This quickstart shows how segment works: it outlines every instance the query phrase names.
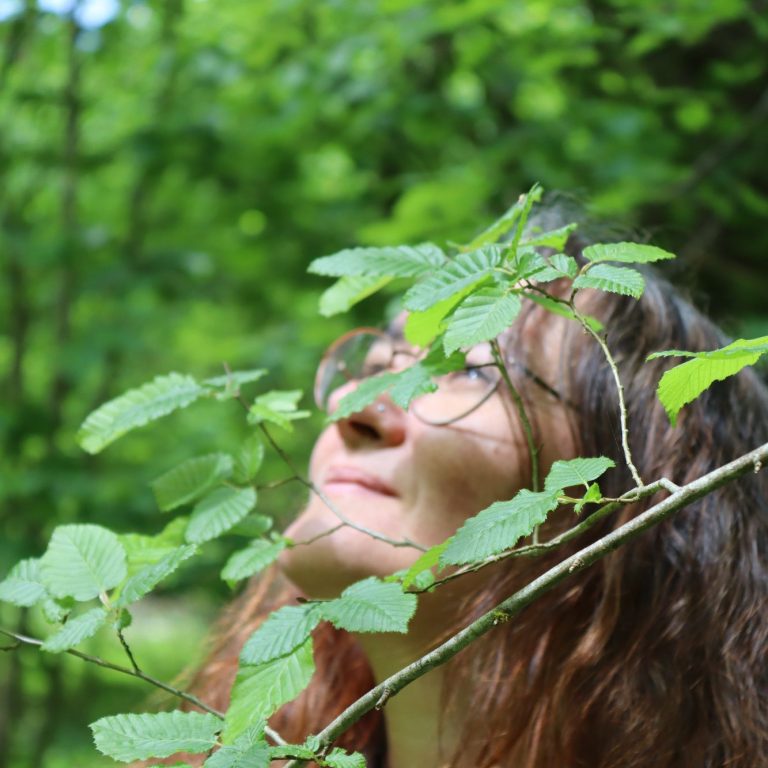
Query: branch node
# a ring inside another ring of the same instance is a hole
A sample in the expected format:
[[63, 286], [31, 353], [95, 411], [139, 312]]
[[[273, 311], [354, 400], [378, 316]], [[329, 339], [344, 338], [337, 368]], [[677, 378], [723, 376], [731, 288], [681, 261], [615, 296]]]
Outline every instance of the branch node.
[[572, 573], [577, 570], [584, 566], [584, 561], [580, 558], [576, 558], [571, 564], [568, 569], [568, 573]]
[[377, 701], [375, 705], [375, 710], [381, 710], [386, 703], [393, 694], [393, 690], [389, 687], [385, 687], [380, 697]]
[[757, 458], [754, 462], [753, 466], [753, 470], [755, 474], [759, 473], [762, 468], [762, 462], [758, 459]]

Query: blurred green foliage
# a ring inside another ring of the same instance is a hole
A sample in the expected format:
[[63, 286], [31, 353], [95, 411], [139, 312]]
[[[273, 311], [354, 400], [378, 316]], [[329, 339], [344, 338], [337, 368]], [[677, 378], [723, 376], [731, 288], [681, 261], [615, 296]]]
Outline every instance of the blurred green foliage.
[[[324, 0], [122, 0], [0, 0], [0, 556], [0, 577], [22, 556], [39, 555], [53, 525], [77, 520], [154, 533], [163, 526], [147, 483], [185, 457], [233, 447], [248, 431], [237, 405], [203, 404], [155, 429], [137, 433], [96, 458], [83, 456], [72, 439], [79, 423], [97, 404], [158, 374], [178, 370], [201, 376], [219, 373], [223, 361], [235, 368], [268, 367], [270, 386], [309, 388], [321, 347], [350, 324], [349, 318], [317, 321], [317, 300], [325, 281], [304, 274], [310, 259], [348, 245], [468, 239], [535, 181], [589, 199], [595, 213], [649, 232], [655, 243], [681, 254], [684, 273], [677, 276], [734, 330], [751, 336], [768, 332], [765, 271], [768, 156], [768, 18], [757, 5], [743, 0], [680, 0], [662, 5], [644, 0]], [[94, 717], [141, 704], [145, 691], [98, 670], [21, 650], [0, 657], [0, 768], [97, 764], [83, 724]], [[216, 603], [228, 592], [217, 576], [226, 545], [214, 543], [204, 564], [188, 569], [183, 581], [195, 585], [183, 643], [137, 617], [138, 654], [166, 678], [193, 661]], [[302, 501], [296, 484], [261, 494], [261, 511], [285, 517]], [[298, 462], [308, 456], [312, 431], [301, 427], [281, 441]], [[32, 634], [40, 617], [2, 608], [1, 622]], [[376, 320], [381, 303], [355, 310], [360, 323]], [[273, 457], [266, 471], [277, 480], [286, 473]]]

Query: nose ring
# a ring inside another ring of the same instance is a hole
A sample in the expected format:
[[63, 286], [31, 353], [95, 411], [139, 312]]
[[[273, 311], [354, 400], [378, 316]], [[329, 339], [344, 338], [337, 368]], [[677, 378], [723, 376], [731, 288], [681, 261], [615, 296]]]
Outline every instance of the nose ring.
[[375, 409], [377, 413], [383, 414], [386, 410], [386, 406], [382, 403], [378, 403]]

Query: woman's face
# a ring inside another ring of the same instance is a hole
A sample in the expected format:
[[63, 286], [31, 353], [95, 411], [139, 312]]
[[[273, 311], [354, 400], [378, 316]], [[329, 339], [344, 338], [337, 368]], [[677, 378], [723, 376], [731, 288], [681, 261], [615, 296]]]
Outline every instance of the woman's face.
[[[436, 426], [423, 422], [411, 411], [403, 411], [385, 395], [361, 411], [328, 426], [319, 436], [311, 457], [309, 477], [335, 507], [351, 521], [398, 541], [412, 540], [427, 548], [445, 540], [467, 519], [495, 501], [509, 498], [529, 483], [530, 467], [525, 437], [511, 400], [501, 389], [470, 413], [452, 424]], [[312, 543], [284, 551], [280, 564], [288, 577], [303, 591], [312, 597], [331, 597], [356, 580], [372, 575], [384, 576], [410, 565], [421, 553], [411, 547], [396, 547], [347, 526]], [[535, 418], [546, 441], [540, 459], [543, 467], [571, 452], [571, 438], [560, 402], [545, 393], [530, 392]], [[285, 533], [296, 542], [311, 539], [339, 524], [339, 518], [313, 493], [306, 507]], [[483, 345], [468, 352], [467, 361], [475, 365], [493, 361], [489, 346]], [[330, 410], [354, 384], [350, 383], [331, 397]], [[554, 343], [540, 347], [549, 350], [547, 359], [556, 360]], [[544, 378], [551, 370], [536, 371]]]

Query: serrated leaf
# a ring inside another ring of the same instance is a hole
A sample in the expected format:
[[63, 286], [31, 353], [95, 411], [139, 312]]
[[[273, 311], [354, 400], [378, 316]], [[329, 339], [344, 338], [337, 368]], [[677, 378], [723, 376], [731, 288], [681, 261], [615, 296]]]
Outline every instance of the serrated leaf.
[[618, 242], [620, 243], [597, 244], [586, 247], [583, 251], [583, 256], [589, 261], [594, 263], [605, 262], [637, 263], [647, 263], [676, 258], [674, 254], [654, 246], [628, 242]]
[[311, 412], [297, 409], [297, 404], [303, 394], [301, 390], [282, 391], [274, 390], [257, 397], [249, 409], [248, 420], [249, 424], [258, 424], [265, 421], [275, 424], [287, 430], [292, 429], [291, 421], [308, 417]]
[[579, 276], [574, 280], [573, 287], [578, 289], [589, 288], [640, 298], [644, 290], [645, 284], [643, 276], [633, 268], [619, 267], [601, 263], [593, 267], [587, 272]]
[[653, 353], [648, 356], [647, 360], [666, 357], [681, 357], [705, 359], [731, 359], [745, 355], [757, 353], [761, 355], [768, 352], [768, 336], [749, 339], [738, 339], [725, 347], [713, 350], [696, 352], [681, 350], [666, 350]]
[[92, 636], [105, 624], [109, 614], [102, 606], [92, 609], [74, 618], [69, 619], [59, 631], [47, 638], [41, 646], [42, 650], [54, 653], [59, 653], [74, 647]]
[[41, 579], [39, 559], [29, 558], [20, 561], [11, 570], [8, 575], [0, 584], [0, 600], [22, 607], [31, 607], [46, 598], [47, 591]]
[[75, 599], [69, 598], [55, 599], [51, 597], [47, 596], [40, 604], [45, 619], [50, 623], [58, 624], [64, 621], [76, 603]]
[[259, 537], [270, 530], [273, 525], [273, 519], [265, 515], [255, 514], [250, 514], [241, 521], [230, 530], [231, 534], [253, 538]]
[[285, 606], [270, 614], [264, 623], [247, 640], [240, 654], [240, 663], [246, 665], [256, 665], [268, 662], [290, 653], [307, 640], [321, 619], [320, 611], [311, 603], [298, 606]]
[[276, 541], [261, 539], [254, 541], [246, 548], [232, 554], [225, 565], [221, 573], [221, 578], [228, 582], [235, 582], [250, 577], [259, 572], [274, 562], [286, 546], [286, 540], [281, 538]]
[[440, 566], [455, 565], [477, 562], [511, 548], [523, 537], [531, 534], [535, 527], [543, 523], [550, 512], [557, 507], [557, 494], [550, 492], [533, 492], [524, 488], [512, 500], [496, 502], [473, 517], [469, 518], [450, 540], [446, 549], [440, 558]]
[[235, 456], [234, 471], [233, 479], [238, 483], [247, 483], [253, 480], [262, 465], [265, 454], [265, 446], [258, 434], [252, 433], [242, 442]]
[[227, 711], [225, 731], [223, 737], [224, 743], [231, 743], [255, 721], [267, 718], [282, 705], [298, 696], [309, 683], [314, 671], [314, 664], [311, 639], [307, 641], [289, 654], [262, 665], [242, 667], [238, 672], [231, 696], [230, 706]]
[[687, 361], [665, 372], [658, 385], [657, 394], [673, 426], [681, 409], [698, 397], [716, 381], [721, 381], [740, 372], [745, 367], [757, 363], [763, 353], [759, 348], [755, 351], [748, 350], [736, 352], [731, 356], [719, 356], [723, 353], [739, 347], [743, 348], [750, 343], [746, 340], [738, 340], [712, 353], [704, 353], [699, 357]]
[[304, 760], [312, 760], [315, 756], [315, 752], [311, 749], [302, 745], [296, 745], [289, 744], [285, 745], [271, 746], [269, 748], [270, 758], [274, 760], [281, 759], [294, 758]]
[[386, 372], [361, 380], [356, 388], [342, 397], [334, 411], [330, 414], [329, 419], [334, 421], [345, 418], [354, 413], [358, 413], [392, 387], [402, 373]]
[[190, 712], [173, 711], [153, 714], [123, 714], [101, 718], [90, 725], [96, 747], [102, 753], [116, 760], [126, 762], [151, 758], [165, 758], [178, 752], [205, 753], [216, 745], [216, 734], [222, 729], [222, 721], [213, 715]]
[[138, 388], [130, 390], [100, 407], [86, 418], [76, 436], [77, 442], [87, 452], [93, 454], [97, 453], [126, 433], [189, 405], [208, 391], [190, 376], [172, 373], [164, 376], [160, 376]]
[[512, 229], [519, 221], [523, 213], [530, 210], [530, 205], [540, 198], [542, 189], [539, 185], [535, 185], [528, 194], [521, 194], [516, 202], [500, 217], [465, 247], [467, 251], [474, 250], [488, 244], [495, 243]]
[[572, 232], [576, 230], [578, 225], [575, 222], [556, 229], [533, 234], [528, 238], [521, 241], [520, 248], [537, 247], [546, 247], [555, 249], [559, 251], [563, 250]]
[[100, 526], [89, 524], [62, 525], [55, 529], [47, 549], [40, 562], [40, 576], [49, 593], [55, 597], [72, 597], [80, 601], [90, 600], [118, 585], [125, 577], [127, 572], [125, 551], [116, 534]]
[[364, 756], [359, 752], [349, 753], [339, 748], [334, 748], [324, 759], [324, 765], [330, 768], [366, 768], [366, 762]]
[[337, 277], [350, 276], [395, 277], [417, 277], [442, 265], [446, 260], [444, 253], [435, 245], [428, 242], [414, 246], [366, 247], [346, 249], [335, 254], [315, 259], [310, 265], [308, 271], [314, 274]]
[[198, 549], [193, 545], [185, 545], [177, 548], [165, 556], [156, 563], [146, 566], [128, 579], [121, 591], [115, 606], [122, 608], [140, 599], [154, 589], [157, 584], [176, 570], [186, 560], [195, 554]]
[[234, 463], [232, 457], [223, 453], [213, 453], [188, 460], [160, 476], [151, 485], [159, 508], [163, 511], [169, 511], [198, 498], [211, 488], [232, 474]]
[[145, 566], [154, 564], [173, 552], [176, 548], [185, 543], [185, 533], [188, 522], [188, 517], [181, 516], [173, 519], [165, 526], [161, 532], [153, 536], [149, 536], [137, 534], [120, 534], [118, 537], [126, 552], [128, 563], [128, 575], [131, 576]]
[[448, 545], [448, 541], [445, 541], [440, 544], [433, 546], [421, 555], [411, 566], [406, 572], [402, 579], [402, 588], [407, 589], [412, 585], [417, 577], [425, 571], [429, 571], [438, 564], [440, 557]]
[[463, 290], [477, 285], [490, 277], [503, 260], [503, 249], [497, 246], [486, 246], [478, 250], [460, 254], [441, 268], [433, 272], [415, 284], [405, 295], [403, 301], [405, 308], [412, 311], [421, 311], [426, 310], [438, 303], [451, 297]]
[[223, 746], [207, 759], [203, 768], [268, 768], [270, 759], [270, 750], [264, 739], [264, 723], [260, 722], [257, 726], [249, 728], [230, 745]]
[[599, 502], [602, 498], [602, 491], [597, 483], [590, 484], [587, 490], [583, 497], [574, 505], [574, 511], [576, 515], [580, 514], [586, 504]]
[[255, 489], [251, 487], [243, 488], [221, 487], [214, 490], [202, 499], [194, 508], [185, 535], [188, 543], [200, 543], [214, 539], [227, 531], [246, 517], [256, 504], [257, 498]]
[[408, 624], [416, 609], [417, 601], [415, 595], [404, 593], [397, 583], [386, 583], [372, 577], [356, 583], [344, 590], [339, 598], [320, 604], [320, 610], [324, 619], [331, 621], [336, 627], [353, 632], [407, 632]]
[[407, 316], [403, 332], [405, 340], [414, 346], [427, 347], [444, 329], [445, 319], [452, 309], [472, 291], [472, 285], [470, 287], [438, 303], [426, 310], [418, 312], [410, 312]]
[[225, 388], [225, 390], [237, 390], [242, 384], [251, 383], [261, 379], [267, 373], [267, 369], [251, 369], [242, 371], [234, 371], [216, 377], [206, 378], [202, 383], [207, 386], [218, 388]]
[[461, 303], [450, 318], [444, 338], [444, 348], [447, 355], [460, 348], [466, 348], [493, 339], [508, 328], [519, 314], [522, 302], [516, 293], [507, 293], [502, 286], [493, 286], [474, 292]]
[[592, 458], [577, 458], [569, 460], [561, 460], [555, 461], [544, 483], [544, 490], [550, 492], [556, 492], [572, 486], [581, 484], [587, 487], [590, 482], [600, 477], [606, 470], [615, 466], [615, 462], [605, 457], [596, 457]]
[[391, 282], [392, 277], [366, 277], [342, 277], [321, 295], [319, 303], [319, 311], [322, 316], [327, 317], [347, 311], [353, 306], [384, 287]]

